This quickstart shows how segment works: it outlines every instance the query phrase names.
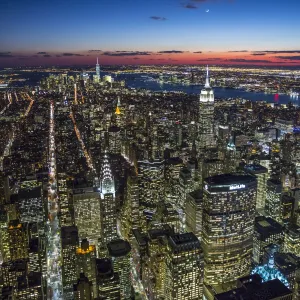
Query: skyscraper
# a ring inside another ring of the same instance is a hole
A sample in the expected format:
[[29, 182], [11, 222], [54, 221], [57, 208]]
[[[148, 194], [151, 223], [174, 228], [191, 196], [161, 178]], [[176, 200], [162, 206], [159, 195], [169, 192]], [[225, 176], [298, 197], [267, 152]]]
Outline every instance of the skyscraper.
[[204, 89], [201, 90], [200, 99], [199, 109], [198, 128], [198, 148], [201, 149], [207, 148], [215, 146], [214, 129], [214, 92], [210, 86], [209, 77], [209, 71], [207, 66], [207, 71], [206, 80], [205, 84]]
[[120, 280], [118, 272], [114, 272], [113, 265], [111, 259], [105, 258], [101, 259], [96, 259], [96, 271], [97, 285], [98, 299], [103, 300], [109, 299], [112, 300], [119, 300], [121, 299], [120, 294]]
[[141, 217], [143, 213], [145, 217], [141, 221], [144, 228], [145, 224], [146, 219], [151, 220], [156, 210], [158, 204], [161, 199], [164, 192], [164, 160], [156, 160], [152, 161], [146, 160], [144, 161], [138, 161], [138, 173], [140, 188], [140, 207], [143, 212], [141, 213]]
[[10, 261], [2, 263], [0, 270], [1, 287], [9, 286], [14, 287], [17, 285], [17, 278], [20, 276], [26, 276], [26, 275], [28, 271], [28, 260], [26, 259], [22, 259], [18, 260]]
[[118, 127], [122, 127], [123, 125], [123, 112], [121, 108], [120, 96], [119, 98], [118, 96], [117, 108], [116, 106], [115, 114], [116, 120], [116, 124]]
[[96, 74], [99, 78], [100, 80], [100, 66], [98, 62], [98, 58], [97, 56], [96, 70]]
[[101, 232], [101, 247], [105, 247], [107, 243], [117, 238], [117, 229], [116, 210], [115, 187], [115, 185], [111, 170], [107, 153], [105, 153], [103, 161], [102, 172], [101, 185], [100, 190], [101, 188], [100, 212]]
[[132, 230], [140, 227], [139, 203], [139, 185], [138, 176], [135, 174], [130, 174], [127, 179], [126, 197], [124, 206], [122, 212], [122, 234], [127, 240], [131, 235], [132, 237]]
[[[78, 229], [79, 240], [88, 239], [91, 244], [96, 245], [98, 240], [100, 237], [100, 230], [99, 232], [100, 224], [100, 197], [99, 193], [95, 191], [91, 186], [90, 188], [78, 189], [73, 189], [73, 198], [74, 214], [75, 224]], [[88, 279], [91, 280], [91, 278]]]
[[250, 175], [232, 174], [222, 174], [204, 179], [203, 202], [203, 220], [202, 239], [204, 255], [204, 280], [205, 284], [214, 286], [224, 284], [235, 281], [238, 278], [249, 274], [252, 254], [256, 195], [257, 185], [257, 181], [255, 177]]
[[85, 238], [81, 243], [80, 247], [76, 248], [77, 274], [83, 273], [93, 285], [93, 292], [95, 296], [97, 294], [96, 289], [96, 273], [95, 275], [96, 270], [95, 266], [96, 254], [96, 248], [94, 245], [90, 245], [88, 241]]
[[179, 178], [181, 170], [184, 167], [183, 162], [181, 158], [177, 157], [173, 157], [166, 160], [165, 165], [165, 201], [174, 205], [177, 205], [179, 201], [178, 202], [179, 194], [178, 192], [179, 188]]
[[124, 240], [119, 239], [111, 241], [107, 246], [109, 254], [112, 259], [114, 270], [116, 272], [118, 272], [120, 280], [120, 288], [122, 299], [131, 299], [131, 288], [132, 290], [130, 273], [131, 267], [131, 261], [130, 263], [131, 255], [131, 248], [130, 243]]
[[77, 105], [78, 104], [77, 97], [77, 85], [75, 82], [74, 87], [74, 104]]
[[90, 300], [95, 299], [91, 296], [93, 295], [92, 290], [92, 282], [86, 277], [84, 273], [80, 273], [80, 277], [77, 282], [77, 284], [74, 284], [73, 288], [74, 292], [74, 299], [77, 300]]
[[202, 228], [202, 223], [203, 201], [203, 195], [202, 190], [198, 189], [199, 190], [195, 190], [192, 192], [187, 194], [186, 197], [185, 215], [186, 229], [189, 232], [193, 232], [199, 240], [201, 240]]
[[1, 206], [0, 215], [0, 249], [3, 262], [6, 262], [10, 260], [9, 237], [8, 228], [7, 216], [7, 212], [3, 209], [3, 206]]
[[164, 299], [169, 300], [195, 300], [202, 299], [203, 291], [203, 253], [198, 238], [192, 233], [185, 233], [183, 234], [179, 234], [173, 235], [168, 238], [168, 245], [167, 256], [165, 261], [166, 267], [166, 278]]
[[8, 231], [10, 255], [11, 260], [23, 259], [28, 258], [28, 238], [26, 230], [24, 224], [20, 223], [19, 220], [13, 220], [9, 222]]
[[29, 240], [28, 254], [29, 258], [28, 265], [28, 271], [31, 272], [39, 272], [43, 274], [43, 276], [46, 276], [47, 269], [46, 258], [46, 246], [44, 242], [41, 238], [34, 237]]
[[254, 263], [258, 265], [263, 263], [263, 258], [264, 252], [266, 247], [272, 244], [281, 245], [283, 241], [284, 237], [283, 226], [271, 218], [263, 216], [255, 217], [255, 223], [253, 241], [253, 259]]
[[121, 131], [120, 127], [116, 126], [112, 126], [108, 128], [108, 148], [110, 153], [113, 154], [120, 154], [121, 152]]
[[43, 283], [41, 273], [36, 272], [32, 272], [26, 276], [19, 276], [17, 279], [17, 285], [15, 290], [13, 290], [13, 295], [14, 295], [13, 299], [44, 299], [45, 297], [45, 291], [43, 287]]
[[256, 209], [265, 209], [266, 195], [266, 190], [268, 177], [269, 177], [267, 168], [264, 167], [260, 165], [246, 165], [244, 168], [246, 172], [253, 175], [257, 177], [257, 179], [258, 185], [257, 190]]
[[64, 299], [73, 299], [73, 285], [76, 284], [77, 279], [76, 256], [76, 251], [79, 242], [78, 237], [78, 231], [76, 226], [67, 226], [61, 228], [61, 233], [62, 255], [62, 274]]
[[42, 193], [41, 186], [36, 187], [24, 189], [20, 189], [18, 195], [18, 209], [20, 213], [20, 219], [22, 223], [41, 222], [45, 221], [45, 209], [43, 201], [43, 197]]
[[266, 189], [266, 193], [265, 210], [267, 214], [267, 215], [275, 219], [276, 221], [281, 222], [281, 210], [280, 212], [281, 206], [282, 187], [282, 183], [278, 180], [274, 179], [269, 179], [267, 182]]

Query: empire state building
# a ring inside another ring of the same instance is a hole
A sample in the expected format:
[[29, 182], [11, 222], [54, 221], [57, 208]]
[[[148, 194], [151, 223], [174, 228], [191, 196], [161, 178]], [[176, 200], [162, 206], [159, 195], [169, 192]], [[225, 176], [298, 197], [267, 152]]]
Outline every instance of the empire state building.
[[207, 72], [205, 86], [201, 91], [199, 105], [198, 131], [198, 147], [201, 151], [206, 148], [210, 148], [215, 146], [214, 129], [214, 92], [210, 86], [209, 77], [209, 71], [207, 66]]

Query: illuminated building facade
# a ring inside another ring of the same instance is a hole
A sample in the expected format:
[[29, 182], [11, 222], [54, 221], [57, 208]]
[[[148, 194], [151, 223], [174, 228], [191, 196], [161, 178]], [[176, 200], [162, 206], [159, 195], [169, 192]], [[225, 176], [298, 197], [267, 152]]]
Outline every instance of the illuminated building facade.
[[214, 122], [214, 93], [211, 87], [210, 87], [208, 66], [207, 68], [207, 74], [204, 89], [201, 90], [200, 99], [199, 109], [198, 130], [198, 148], [201, 149], [210, 147], [215, 146]]
[[178, 192], [177, 200], [177, 204], [176, 202], [177, 207], [179, 207], [184, 210], [184, 209], [186, 205], [186, 200], [187, 194], [193, 191], [194, 189], [192, 174], [190, 170], [188, 168], [184, 167], [182, 168], [181, 169], [179, 175], [179, 184], [177, 194]]
[[116, 121], [116, 125], [121, 128], [122, 128], [123, 125], [124, 127], [124, 121], [123, 123], [124, 119], [123, 121], [124, 118], [123, 109], [121, 109], [121, 105], [120, 98], [119, 96], [118, 99], [116, 110], [115, 113]]
[[96, 259], [96, 273], [97, 283], [98, 295], [98, 299], [102, 300], [106, 300], [108, 299], [113, 300], [117, 300], [121, 299], [120, 288], [120, 280], [118, 272], [114, 272], [112, 260], [108, 258], [104, 258], [102, 259]]
[[195, 157], [188, 160], [187, 164], [187, 168], [190, 170], [192, 178], [193, 188], [192, 190], [196, 190], [197, 189], [202, 188], [202, 171], [200, 166], [201, 162], [200, 164], [197, 159]]
[[154, 223], [157, 222], [160, 224], [164, 224], [168, 225], [176, 232], [180, 232], [183, 227], [185, 219], [183, 216], [183, 211], [182, 213], [173, 206], [172, 204], [161, 201], [158, 206], [157, 210], [157, 214], [155, 215], [155, 219]]
[[180, 216], [180, 232], [184, 232], [185, 231], [186, 223], [186, 202], [188, 193], [189, 193], [194, 190], [194, 182], [192, 176], [192, 172], [186, 167], [182, 167], [184, 168], [181, 168], [178, 181], [178, 185], [176, 193], [177, 194], [177, 201], [176, 206], [175, 206]]
[[21, 189], [18, 194], [18, 209], [20, 213], [20, 221], [23, 223], [39, 222], [43, 222], [45, 219], [45, 209], [42, 196], [42, 191], [41, 186], [30, 189]]
[[77, 277], [76, 254], [76, 250], [78, 246], [79, 242], [78, 235], [78, 231], [76, 226], [67, 226], [61, 228], [61, 235], [62, 257], [62, 274], [63, 292], [65, 299], [73, 299], [73, 286], [77, 281]]
[[247, 165], [243, 168], [247, 173], [251, 174], [257, 177], [257, 192], [256, 205], [256, 209], [265, 209], [266, 197], [267, 181], [269, 177], [268, 170], [268, 169], [260, 165]]
[[148, 230], [147, 234], [148, 248], [147, 254], [146, 263], [143, 267], [142, 272], [143, 270], [142, 278], [143, 282], [147, 295], [148, 299], [165, 298], [166, 270], [166, 263], [165, 265], [167, 247], [166, 238], [170, 235], [174, 233], [170, 226], [165, 225], [156, 228]]
[[114, 240], [107, 244], [108, 252], [110, 257], [113, 263], [113, 270], [119, 274], [120, 282], [120, 290], [122, 299], [131, 299], [132, 284], [131, 283], [131, 247], [128, 241], [118, 239], [120, 240]]
[[167, 255], [165, 261], [166, 266], [165, 285], [165, 292], [164, 299], [169, 300], [177, 299], [178, 300], [192, 300], [202, 299], [203, 293], [203, 253], [198, 238], [192, 233], [180, 234], [172, 235], [168, 237]]
[[280, 218], [283, 223], [287, 224], [291, 222], [293, 218], [294, 214], [294, 207], [296, 206], [296, 202], [295, 198], [287, 194], [283, 194], [281, 198], [280, 213]]
[[124, 209], [122, 212], [122, 235], [126, 238], [128, 239], [132, 234], [132, 230], [140, 227], [139, 204], [139, 184], [138, 177], [136, 174], [132, 174], [128, 176], [127, 181], [126, 198], [125, 202]]
[[[157, 205], [161, 199], [164, 194], [164, 160], [155, 160], [153, 161], [138, 161], [138, 173], [140, 188], [140, 207], [142, 210], [141, 215], [144, 214], [146, 219], [151, 220], [154, 213], [155, 213]], [[146, 222], [144, 219], [142, 221]]]
[[28, 255], [29, 259], [28, 264], [28, 271], [31, 272], [39, 272], [44, 276], [46, 276], [47, 269], [46, 256], [46, 246], [42, 238], [34, 237], [29, 240]]
[[283, 226], [273, 219], [269, 217], [260, 216], [255, 218], [255, 222], [253, 240], [253, 259], [254, 263], [258, 265], [263, 263], [263, 259], [264, 253], [265, 248], [271, 244], [282, 245], [284, 239], [284, 235]]
[[205, 178], [217, 175], [224, 173], [224, 161], [217, 159], [205, 159], [202, 164], [202, 178]]
[[270, 168], [269, 172], [270, 174], [270, 178], [275, 181], [281, 180], [280, 179], [280, 175], [282, 166], [281, 163], [280, 151], [281, 151], [279, 142], [280, 141], [276, 140], [272, 142], [271, 147], [271, 155]]
[[203, 202], [203, 218], [202, 241], [204, 256], [204, 281], [206, 285], [220, 285], [235, 281], [239, 277], [249, 274], [252, 254], [256, 195], [257, 183], [256, 178], [250, 175], [236, 174], [223, 174], [204, 179]]
[[88, 241], [89, 240], [83, 239], [80, 246], [76, 250], [77, 271], [77, 275], [83, 273], [93, 285], [93, 294], [97, 296], [96, 281], [96, 268], [95, 264], [96, 258], [96, 249], [95, 245], [90, 245]]
[[100, 237], [100, 231], [99, 229], [101, 224], [100, 219], [100, 197], [99, 193], [96, 189], [92, 188], [77, 189], [73, 190], [73, 200], [74, 214], [75, 224], [78, 229], [79, 240], [88, 239], [91, 244], [96, 245], [98, 240]]
[[72, 218], [70, 211], [70, 207], [71, 197], [70, 193], [68, 190], [67, 185], [68, 177], [69, 179], [71, 178], [66, 175], [68, 174], [62, 172], [58, 172], [57, 175], [57, 179], [59, 195], [60, 203], [60, 214], [61, 212], [60, 218], [61, 226], [71, 226], [73, 221]]
[[285, 230], [284, 243], [284, 250], [285, 252], [289, 252], [295, 255], [300, 256], [300, 227], [296, 225], [291, 225]]
[[202, 224], [203, 202], [203, 194], [202, 190], [196, 190], [186, 195], [186, 199], [185, 216], [186, 224], [186, 228], [187, 232], [193, 232], [199, 240], [201, 240], [202, 230]]
[[116, 210], [115, 189], [115, 185], [110, 166], [109, 161], [108, 155], [106, 153], [104, 156], [102, 170], [102, 174], [100, 192], [101, 197], [100, 204], [100, 218], [101, 224], [100, 228], [101, 236], [100, 234], [101, 243], [101, 247], [106, 247], [106, 244], [113, 240], [117, 238], [117, 223], [116, 216], [117, 218]]
[[8, 228], [7, 217], [7, 213], [4, 209], [4, 208], [0, 210], [0, 245], [2, 260], [5, 262], [9, 261], [10, 259], [9, 238]]
[[41, 273], [31, 273], [27, 275], [29, 276], [22, 276], [18, 277], [16, 289], [13, 291], [14, 299], [33, 299], [37, 300], [40, 299], [44, 299], [46, 295], [45, 293], [45, 289], [42, 283], [42, 278]]
[[108, 144], [109, 152], [112, 154], [120, 154], [121, 152], [121, 131], [120, 127], [116, 126], [112, 126], [108, 128]]
[[78, 104], [77, 95], [77, 85], [75, 82], [74, 87], [74, 104], [77, 105]]
[[177, 205], [178, 199], [179, 173], [183, 166], [183, 160], [178, 157], [173, 157], [166, 160], [165, 167], [165, 201], [166, 201], [174, 205]]
[[23, 259], [28, 258], [28, 238], [25, 226], [17, 220], [13, 220], [9, 222], [8, 231], [9, 245], [10, 255], [10, 259], [13, 260]]
[[273, 218], [279, 222], [281, 221], [281, 204], [282, 186], [281, 182], [277, 180], [271, 179], [267, 181], [266, 200], [265, 210], [268, 216], [272, 217]]
[[1, 287], [7, 286], [16, 287], [17, 283], [17, 278], [20, 276], [26, 276], [27, 272], [28, 262], [27, 264], [27, 259], [19, 259], [21, 260], [16, 260], [2, 263], [0, 269]]

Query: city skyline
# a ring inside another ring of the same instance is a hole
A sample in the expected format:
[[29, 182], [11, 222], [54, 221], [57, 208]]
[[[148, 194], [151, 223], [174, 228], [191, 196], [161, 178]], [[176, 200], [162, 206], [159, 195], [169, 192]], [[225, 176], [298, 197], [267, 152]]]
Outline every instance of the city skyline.
[[0, 56], [0, 67], [19, 66], [60, 65], [80, 65], [95, 64], [97, 56], [101, 65], [110, 64], [222, 64], [227, 65], [234, 64], [277, 65], [300, 65], [300, 50], [297, 44], [300, 36], [299, 31], [300, 22], [296, 14], [300, 5], [296, 0], [289, 1], [289, 6], [283, 6], [282, 2], [262, 1], [221, 0], [217, 1], [202, 0], [178, 1], [166, 0], [162, 3], [156, 0], [144, 3], [134, 0], [127, 1], [126, 5], [119, 0], [111, 1], [90, 1], [88, 6], [80, 1], [43, 3], [33, 0], [30, 4], [19, 1], [2, 5], [0, 15], [1, 37]]
[[[115, 70], [125, 69], [111, 66], [112, 73], [101, 75], [100, 68], [97, 63], [89, 72], [72, 72], [73, 68], [52, 68], [47, 77], [44, 69], [28, 69], [24, 73], [9, 69], [1, 72], [0, 109], [0, 285], [2, 298], [70, 300], [77, 299], [140, 299], [191, 300], [208, 299], [225, 300], [238, 296], [254, 299], [299, 299], [300, 233], [299, 189], [300, 185], [300, 150], [299, 70], [285, 70], [257, 68], [215, 68], [203, 70], [186, 66], [143, 66], [131, 68], [129, 75], [142, 79], [141, 84], [153, 83], [148, 89], [134, 88], [115, 77]], [[193, 86], [199, 84], [198, 94], [172, 91], [178, 86]], [[170, 85], [172, 90], [155, 91], [155, 83], [164, 86]], [[225, 92], [243, 90], [243, 97], [231, 96]], [[39, 82], [28, 81], [31, 74], [39, 76]], [[142, 69], [152, 71], [151, 75], [138, 75]], [[251, 94], [260, 95], [251, 101]], [[285, 101], [278, 102], [279, 94]], [[275, 96], [275, 102], [268, 95]]]

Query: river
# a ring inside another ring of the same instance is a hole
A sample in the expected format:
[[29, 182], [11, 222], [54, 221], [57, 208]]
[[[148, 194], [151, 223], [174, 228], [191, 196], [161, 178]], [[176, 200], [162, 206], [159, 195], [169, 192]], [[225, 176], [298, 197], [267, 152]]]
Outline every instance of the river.
[[[132, 88], [142, 88], [147, 89], [153, 91], [180, 91], [189, 94], [200, 94], [201, 90], [203, 87], [199, 85], [185, 85], [178, 83], [174, 84], [168, 83], [162, 83], [162, 84], [155, 80], [151, 80], [152, 77], [144, 76], [148, 74], [122, 74], [118, 75], [114, 75], [115, 80], [125, 80], [127, 87]], [[296, 105], [300, 106], [300, 97], [296, 98], [293, 98], [289, 95], [269, 94], [253, 92], [249, 92], [244, 90], [229, 88], [213, 87], [216, 98], [240, 98], [252, 101], [265, 101], [269, 103], [273, 103], [286, 104], [290, 102], [294, 103]], [[26, 78], [27, 80], [23, 82], [15, 82], [14, 85], [19, 86], [27, 85], [32, 86], [38, 85], [38, 83], [42, 78], [46, 77], [50, 74], [46, 72], [18, 72], [21, 78]], [[101, 76], [107, 75], [110, 73], [101, 72]]]
[[[200, 94], [201, 90], [204, 86], [196, 85], [185, 85], [178, 83], [174, 84], [168, 83], [162, 83], [162, 84], [155, 80], [145, 80], [145, 78], [138, 74], [130, 75], [132, 74], [127, 74], [118, 76], [117, 78], [125, 80], [127, 86], [133, 88], [144, 88], [153, 91], [181, 91], [188, 94]], [[300, 97], [296, 98], [293, 98], [289, 95], [269, 94], [254, 92], [249, 92], [244, 90], [238, 89], [229, 88], [213, 87], [214, 92], [216, 98], [239, 98], [246, 99], [252, 101], [265, 101], [269, 103], [275, 103], [286, 104], [292, 102], [298, 106], [300, 103]]]

